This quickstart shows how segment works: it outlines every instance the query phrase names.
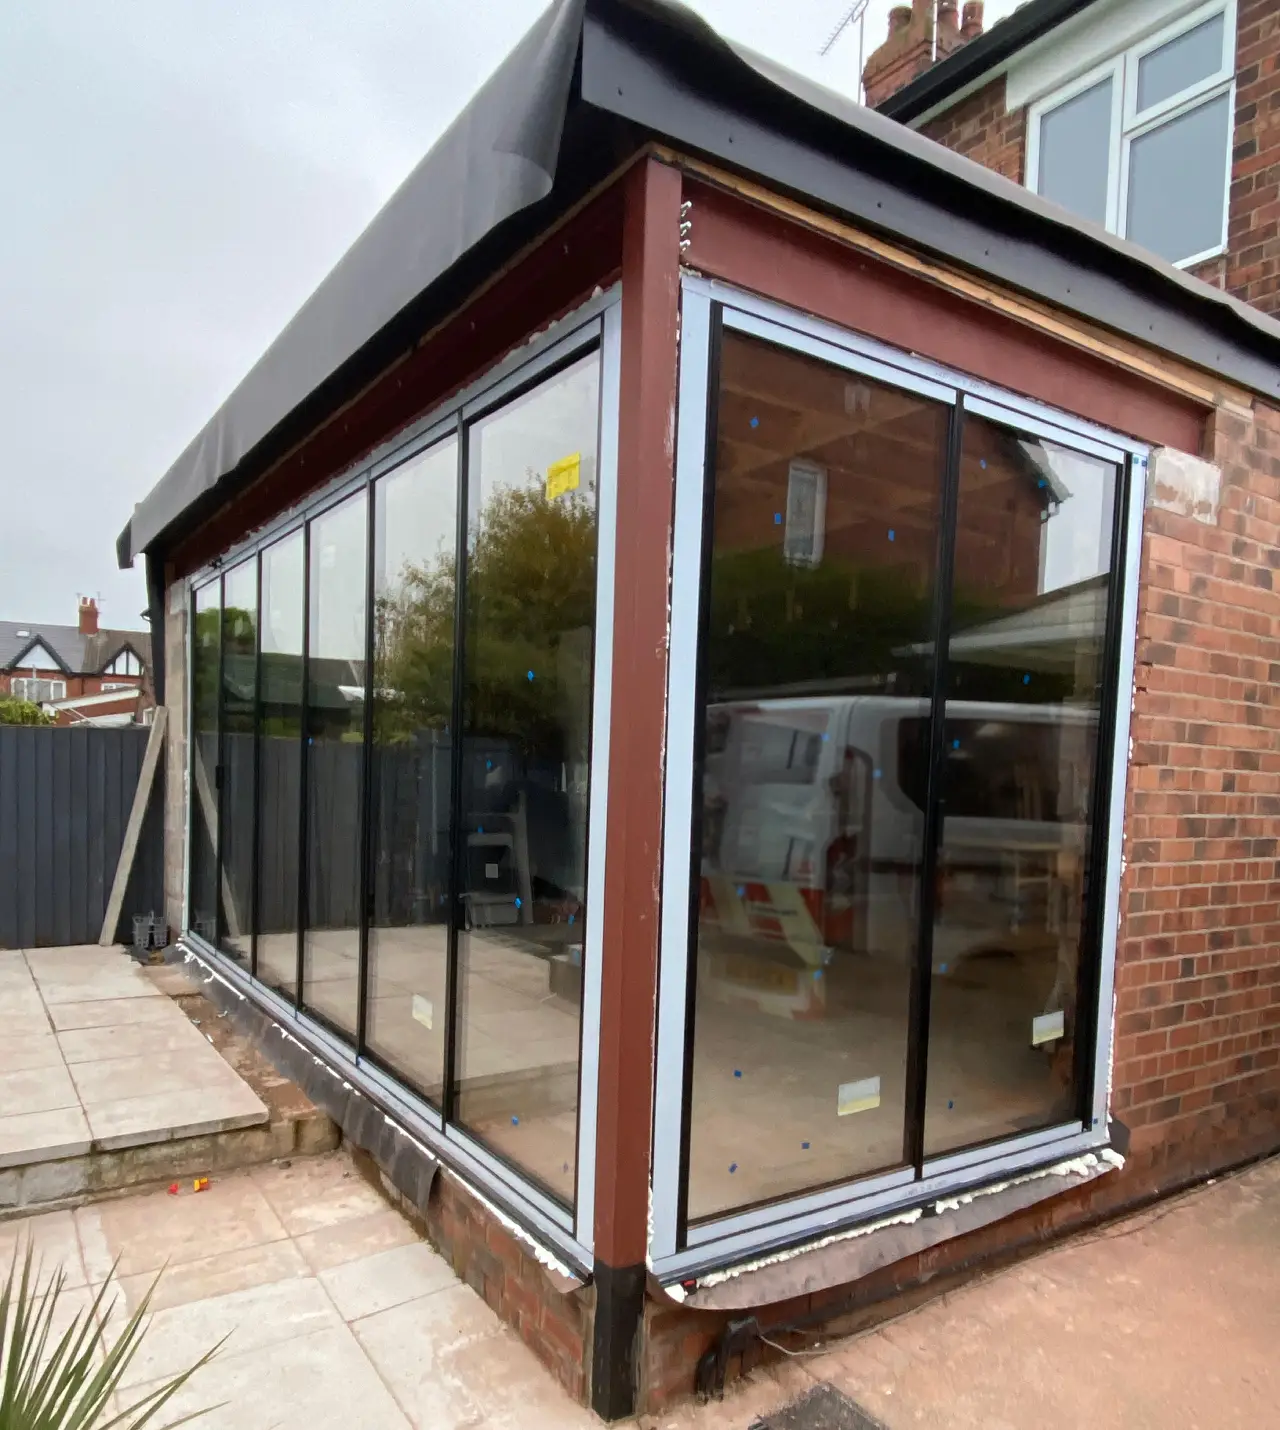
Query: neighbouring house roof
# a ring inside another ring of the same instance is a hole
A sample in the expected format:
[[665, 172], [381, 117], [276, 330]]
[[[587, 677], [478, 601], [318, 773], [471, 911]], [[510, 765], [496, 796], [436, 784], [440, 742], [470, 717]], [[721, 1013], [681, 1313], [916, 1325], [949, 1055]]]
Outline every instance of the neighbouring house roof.
[[832, 212], [1275, 398], [1280, 395], [1280, 322], [911, 130], [730, 41], [675, 0], [555, 0], [486, 83], [151, 492], [137, 505], [116, 546], [122, 566], [192, 529], [364, 386], [633, 153], [655, 138]]
[[131, 648], [145, 667], [150, 669], [150, 632], [104, 629], [92, 635], [82, 634], [77, 626], [11, 621], [0, 621], [0, 670], [21, 670], [27, 668], [22, 660], [34, 647], [41, 646], [57, 660], [59, 668], [67, 675], [98, 674], [124, 649]]
[[979, 36], [968, 42], [887, 98], [878, 107], [878, 111], [903, 124], [910, 123], [972, 84], [982, 76], [1069, 19], [1094, 5], [1099, 0], [1029, 0]]

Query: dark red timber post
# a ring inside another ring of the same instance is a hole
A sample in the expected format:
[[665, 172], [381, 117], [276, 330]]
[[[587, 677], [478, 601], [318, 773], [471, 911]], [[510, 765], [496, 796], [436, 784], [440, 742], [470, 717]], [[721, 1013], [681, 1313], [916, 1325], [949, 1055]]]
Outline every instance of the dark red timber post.
[[670, 557], [672, 534], [679, 282], [680, 173], [646, 157], [626, 176], [623, 258], [615, 609], [596, 1163], [594, 1283], [596, 1290], [592, 1363], [592, 1409], [609, 1421], [634, 1413], [636, 1398], [637, 1344], [645, 1293], [657, 982]]

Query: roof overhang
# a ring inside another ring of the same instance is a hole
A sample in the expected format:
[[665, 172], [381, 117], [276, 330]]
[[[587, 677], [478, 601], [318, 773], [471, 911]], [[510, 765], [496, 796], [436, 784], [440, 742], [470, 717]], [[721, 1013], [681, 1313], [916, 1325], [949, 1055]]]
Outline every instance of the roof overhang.
[[170, 544], [256, 477], [476, 291], [482, 283], [653, 139], [713, 160], [805, 202], [975, 272], [1272, 398], [1280, 398], [1280, 323], [887, 118], [729, 42], [674, 0], [558, 0], [525, 36], [135, 512], [116, 543], [120, 564]]

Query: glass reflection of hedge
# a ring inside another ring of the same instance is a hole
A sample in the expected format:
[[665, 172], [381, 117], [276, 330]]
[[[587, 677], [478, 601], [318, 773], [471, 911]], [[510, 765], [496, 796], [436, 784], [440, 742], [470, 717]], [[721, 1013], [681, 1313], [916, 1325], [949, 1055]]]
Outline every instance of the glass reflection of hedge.
[[[525, 487], [496, 490], [472, 528], [466, 579], [466, 725], [468, 734], [511, 739], [530, 752], [561, 743], [564, 701], [581, 692], [561, 688], [560, 643], [570, 632], [594, 629], [596, 525], [593, 498], [574, 492], [549, 501], [539, 477]], [[381, 741], [409, 738], [416, 729], [448, 727], [451, 709], [456, 563], [451, 553], [426, 566], [406, 564], [395, 591], [376, 600], [375, 673], [377, 738]]]

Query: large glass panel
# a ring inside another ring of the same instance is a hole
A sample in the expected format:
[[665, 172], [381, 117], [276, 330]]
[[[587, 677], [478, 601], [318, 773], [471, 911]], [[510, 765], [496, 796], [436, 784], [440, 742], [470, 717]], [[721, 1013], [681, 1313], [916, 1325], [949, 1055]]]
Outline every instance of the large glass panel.
[[296, 995], [299, 872], [305, 575], [303, 532], [299, 529], [261, 552], [261, 668], [258, 812], [258, 857], [256, 971], [260, 980], [291, 998]]
[[592, 664], [595, 617], [599, 356], [594, 352], [470, 427], [468, 452], [469, 490], [460, 872], [466, 927], [459, 935], [457, 1117], [566, 1203], [574, 1194], [585, 899]]
[[1106, 225], [1108, 214], [1108, 180], [1112, 146], [1113, 79], [1109, 77], [1040, 116], [1039, 141], [1038, 193], [1084, 218]]
[[700, 819], [693, 846], [698, 905], [688, 1209], [691, 1220], [904, 1163], [910, 989], [918, 939], [923, 814], [904, 789], [897, 754], [900, 728], [928, 718], [937, 526], [950, 409], [930, 400], [734, 333], [723, 337], [716, 423]]
[[309, 531], [310, 555], [307, 677], [306, 823], [303, 1003], [354, 1041], [357, 1031], [359, 975], [360, 838], [363, 791], [367, 550], [366, 497], [363, 490], [311, 521]]
[[[1077, 993], [1091, 829], [1095, 814], [1095, 766], [1117, 473], [1113, 465], [970, 416], [965, 423], [959, 494], [941, 798], [941, 828], [933, 948], [925, 1148], [930, 1156], [959, 1146], [1048, 1126], [1074, 1117]], [[927, 729], [922, 723], [901, 729], [898, 756], [904, 771], [922, 771]], [[923, 804], [923, 777], [903, 782], [914, 804]]]
[[1139, 60], [1136, 107], [1141, 112], [1180, 93], [1218, 73], [1223, 65], [1224, 16], [1220, 14], [1207, 20], [1145, 55]]
[[254, 720], [256, 685], [257, 563], [253, 558], [228, 572], [224, 578], [222, 631], [221, 806], [220, 945], [223, 951], [247, 965], [251, 956], [252, 930], [253, 826], [255, 803], [254, 760]]
[[375, 486], [373, 734], [370, 771], [372, 860], [372, 903], [368, 944], [367, 1046], [432, 1100], [440, 1098], [444, 1066], [452, 757], [451, 722], [453, 684], [457, 501], [457, 443], [450, 438], [381, 479]]
[[1223, 218], [1231, 136], [1230, 95], [1224, 94], [1132, 140], [1129, 155], [1127, 237], [1174, 263], [1218, 247], [1223, 241]]
[[212, 944], [216, 941], [218, 816], [218, 735], [220, 618], [220, 584], [216, 579], [194, 593], [194, 627], [192, 641], [192, 702], [191, 729], [192, 795], [190, 803], [189, 897], [188, 927]]

